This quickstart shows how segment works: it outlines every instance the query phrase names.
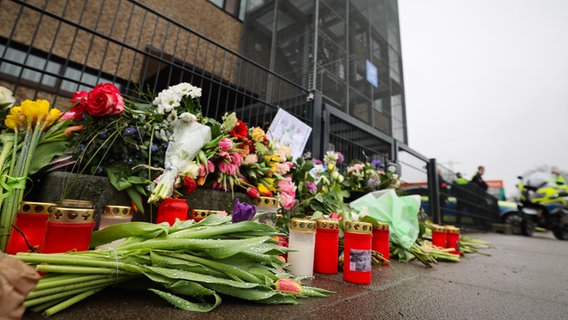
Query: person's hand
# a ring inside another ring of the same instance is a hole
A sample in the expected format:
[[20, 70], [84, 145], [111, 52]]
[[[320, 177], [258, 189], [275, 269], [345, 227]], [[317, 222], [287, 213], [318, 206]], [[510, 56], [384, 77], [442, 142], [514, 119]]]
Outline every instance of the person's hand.
[[36, 285], [40, 278], [40, 276], [32, 267], [17, 259], [4, 255], [0, 254], [0, 319], [13, 320], [21, 319], [26, 307], [22, 304], [27, 295]]

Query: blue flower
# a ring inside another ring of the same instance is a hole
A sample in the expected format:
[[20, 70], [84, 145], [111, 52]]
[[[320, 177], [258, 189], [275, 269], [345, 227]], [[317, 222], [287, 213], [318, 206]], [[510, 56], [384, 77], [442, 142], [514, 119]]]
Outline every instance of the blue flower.
[[232, 217], [232, 222], [235, 223], [243, 221], [248, 221], [252, 220], [256, 213], [256, 208], [254, 205], [246, 203], [242, 203], [237, 199], [236, 199], [233, 210]]

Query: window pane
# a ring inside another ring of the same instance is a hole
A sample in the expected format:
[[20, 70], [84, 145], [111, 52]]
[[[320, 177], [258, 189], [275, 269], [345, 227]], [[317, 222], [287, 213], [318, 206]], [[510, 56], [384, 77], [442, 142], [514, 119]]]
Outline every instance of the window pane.
[[223, 1], [225, 0], [210, 0], [210, 2], [217, 6], [221, 8], [223, 8]]

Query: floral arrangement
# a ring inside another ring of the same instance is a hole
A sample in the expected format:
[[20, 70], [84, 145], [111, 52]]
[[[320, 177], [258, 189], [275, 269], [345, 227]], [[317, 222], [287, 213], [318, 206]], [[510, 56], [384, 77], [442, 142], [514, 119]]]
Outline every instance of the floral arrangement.
[[[163, 157], [169, 140], [170, 126], [166, 115], [158, 113], [156, 108], [146, 104], [140, 104], [124, 100], [118, 89], [114, 85], [107, 83], [96, 85], [90, 92], [76, 92], [71, 101], [73, 105], [70, 110], [64, 114], [63, 118], [73, 120], [78, 128], [80, 129], [73, 139], [73, 145], [71, 149], [77, 161], [72, 171], [82, 173], [108, 176], [109, 180], [117, 190], [127, 192], [131, 198], [136, 208], [142, 212], [144, 208], [142, 198], [148, 195], [147, 186], [156, 169], [163, 167]], [[67, 188], [73, 187], [68, 184]]]
[[232, 192], [239, 187], [253, 197], [279, 195], [283, 208], [291, 208], [295, 201], [295, 187], [287, 174], [293, 165], [290, 161], [290, 147], [274, 145], [260, 127], [250, 128], [233, 113], [225, 114], [220, 121], [203, 116], [200, 106], [201, 89], [186, 83], [179, 83], [160, 92], [153, 99], [150, 94], [143, 95], [149, 103], [138, 103], [123, 99], [116, 87], [111, 84], [99, 84], [91, 92], [77, 92], [71, 100], [73, 107], [63, 117], [72, 120], [83, 129], [75, 138], [75, 151], [78, 171], [101, 175], [106, 174], [113, 185], [120, 191], [125, 190], [131, 197], [136, 208], [143, 210], [143, 199], [147, 198], [149, 203], [158, 202], [168, 197], [175, 197], [192, 192], [200, 187]]
[[386, 166], [379, 160], [374, 160], [370, 162], [355, 162], [346, 168], [344, 174], [344, 184], [345, 190], [351, 192], [366, 193], [379, 190], [388, 189], [398, 189], [400, 186], [399, 175], [398, 177], [396, 166], [392, 164]]
[[2, 112], [2, 122], [4, 126], [0, 134], [0, 143], [2, 147], [0, 154], [0, 205], [1, 209], [0, 218], [0, 252], [5, 250], [19, 204], [23, 198], [29, 176], [37, 172], [50, 163], [53, 158], [64, 153], [68, 147], [69, 138], [72, 130], [71, 121], [61, 120], [61, 110], [51, 107], [49, 102], [45, 100], [26, 100], [17, 106], [13, 106], [15, 100], [7, 88], [0, 87], [0, 107], [9, 108], [6, 112]]

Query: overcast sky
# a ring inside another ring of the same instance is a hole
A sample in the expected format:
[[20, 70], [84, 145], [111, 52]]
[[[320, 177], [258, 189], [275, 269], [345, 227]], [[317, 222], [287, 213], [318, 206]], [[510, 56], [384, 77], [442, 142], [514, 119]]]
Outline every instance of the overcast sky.
[[486, 167], [484, 179], [504, 180], [507, 195], [513, 194], [518, 175], [542, 165], [555, 166], [568, 172], [568, 0], [398, 0], [399, 8], [409, 146], [422, 154], [470, 177], [480, 164]]

